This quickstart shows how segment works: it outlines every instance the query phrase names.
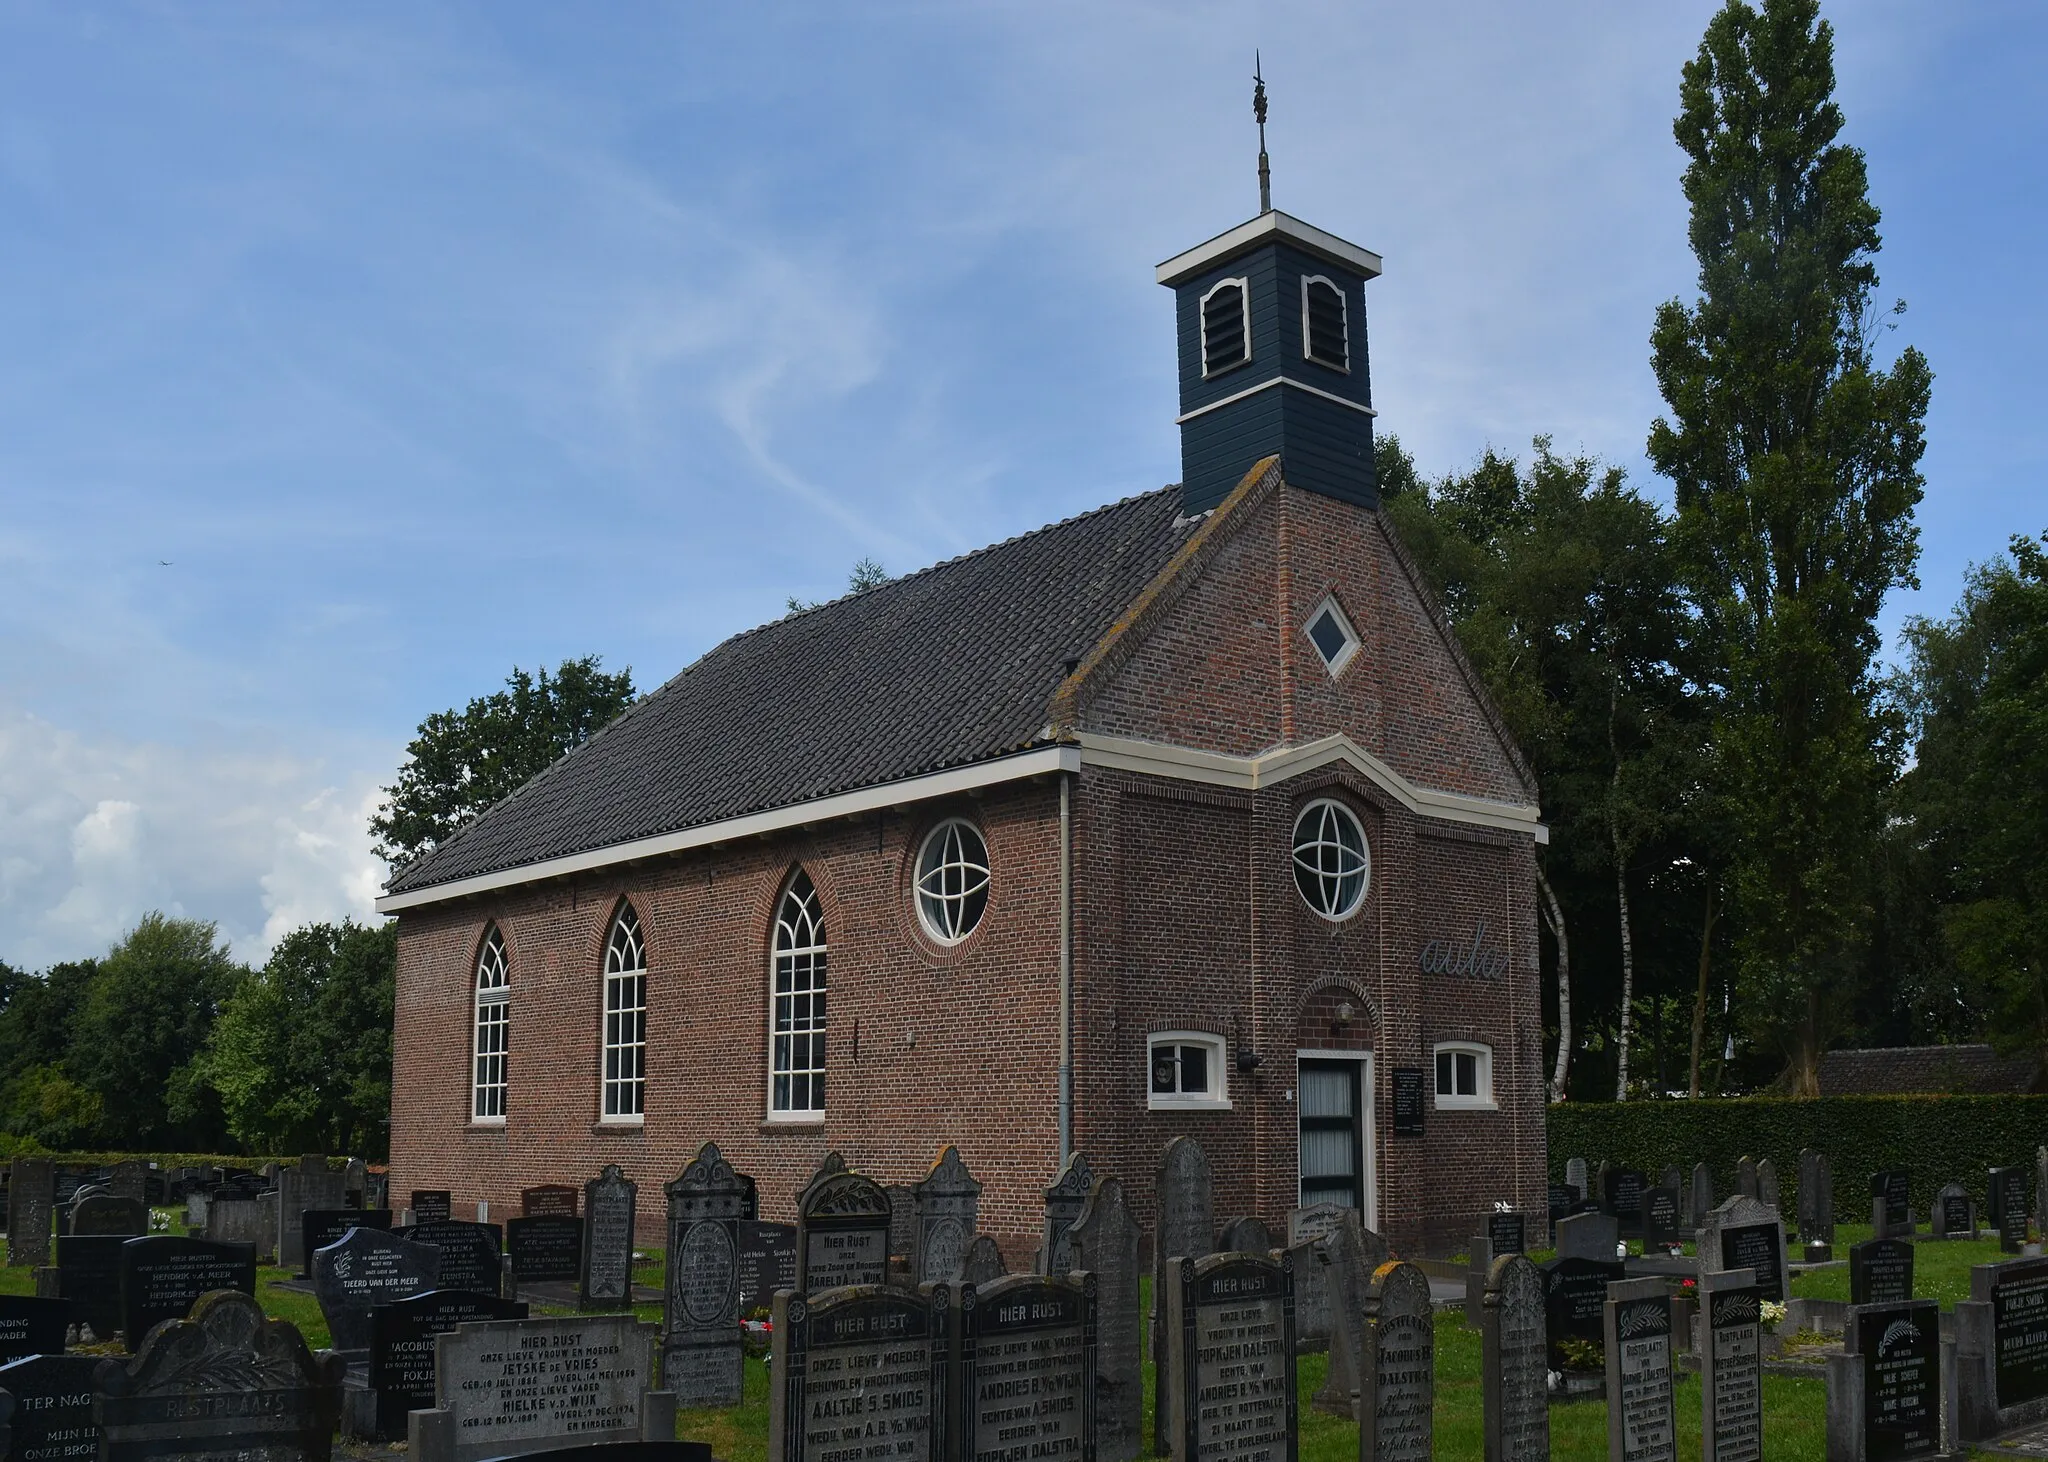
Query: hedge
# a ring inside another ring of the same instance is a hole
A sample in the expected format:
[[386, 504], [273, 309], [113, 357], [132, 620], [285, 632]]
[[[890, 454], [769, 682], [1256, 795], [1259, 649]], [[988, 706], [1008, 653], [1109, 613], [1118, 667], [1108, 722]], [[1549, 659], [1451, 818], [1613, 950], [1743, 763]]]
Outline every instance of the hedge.
[[1879, 1169], [1902, 1168], [1910, 1171], [1912, 1204], [1924, 1222], [1939, 1188], [1953, 1182], [1968, 1188], [1980, 1205], [1988, 1202], [1988, 1170], [1996, 1165], [2021, 1167], [2033, 1192], [2036, 1147], [2048, 1143], [2048, 1095], [1831, 1097], [1803, 1100], [1757, 1098], [1556, 1104], [1548, 1111], [1548, 1148], [1552, 1182], [1562, 1182], [1567, 1159], [1584, 1156], [1592, 1173], [1601, 1162], [1642, 1169], [1653, 1184], [1667, 1165], [1676, 1164], [1688, 1182], [1695, 1163], [1707, 1163], [1718, 1200], [1734, 1192], [1737, 1163], [1744, 1155], [1775, 1162], [1786, 1217], [1795, 1212], [1799, 1152], [1809, 1146], [1829, 1157], [1836, 1221], [1855, 1222], [1868, 1217], [1868, 1177]]
[[[217, 1167], [227, 1170], [259, 1171], [272, 1161], [283, 1167], [295, 1167], [300, 1159], [296, 1156], [235, 1155], [163, 1152], [54, 1152], [33, 1144], [11, 1147], [0, 1143], [0, 1168], [4, 1168], [6, 1160], [14, 1157], [46, 1159], [59, 1166], [92, 1168], [111, 1167], [123, 1161], [139, 1160], [165, 1171], [177, 1167]], [[345, 1167], [350, 1158], [330, 1156], [328, 1162], [330, 1169]]]

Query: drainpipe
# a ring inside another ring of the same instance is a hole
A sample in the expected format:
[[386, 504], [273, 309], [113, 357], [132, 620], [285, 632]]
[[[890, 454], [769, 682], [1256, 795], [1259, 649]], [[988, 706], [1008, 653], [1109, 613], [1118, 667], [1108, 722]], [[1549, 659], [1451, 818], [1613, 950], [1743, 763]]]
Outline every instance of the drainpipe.
[[1059, 845], [1059, 1029], [1058, 1128], [1059, 1157], [1062, 1167], [1072, 1152], [1073, 1096], [1073, 996], [1071, 936], [1072, 920], [1072, 857], [1070, 803], [1071, 774], [1060, 773]]

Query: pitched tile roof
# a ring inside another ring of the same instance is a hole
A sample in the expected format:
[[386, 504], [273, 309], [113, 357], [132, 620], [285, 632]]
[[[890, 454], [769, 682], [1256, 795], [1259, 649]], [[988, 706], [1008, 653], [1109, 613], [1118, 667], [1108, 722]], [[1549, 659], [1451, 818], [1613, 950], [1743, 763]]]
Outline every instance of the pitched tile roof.
[[1196, 529], [1179, 519], [1180, 489], [1169, 487], [1114, 504], [734, 636], [630, 708], [613, 723], [390, 880], [389, 892], [407, 892], [981, 761], [1042, 742], [1049, 701], [1072, 660], [1087, 653]]
[[1982, 1044], [1833, 1050], [1823, 1053], [1817, 1079], [1821, 1096], [1903, 1093], [1975, 1094], [2028, 1092], [2033, 1086], [2038, 1065], [2035, 1056], [2000, 1057], [1991, 1046]]

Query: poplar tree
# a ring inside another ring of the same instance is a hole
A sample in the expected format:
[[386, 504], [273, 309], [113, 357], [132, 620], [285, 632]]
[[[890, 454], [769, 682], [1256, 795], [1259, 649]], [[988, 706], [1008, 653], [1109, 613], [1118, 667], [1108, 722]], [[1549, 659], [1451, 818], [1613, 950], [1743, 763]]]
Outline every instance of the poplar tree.
[[1875, 356], [1892, 312], [1873, 310], [1880, 214], [1869, 198], [1863, 153], [1841, 141], [1843, 114], [1833, 98], [1832, 31], [1813, 0], [1731, 1], [1710, 21], [1696, 59], [1684, 67], [1675, 137], [1689, 160], [1683, 180], [1698, 271], [1698, 300], [1661, 306], [1653, 329], [1653, 368], [1672, 416], [1653, 424], [1648, 456], [1675, 485], [1678, 539], [1721, 700], [1715, 745], [1734, 842], [1730, 874], [1741, 1007], [1757, 1035], [1780, 1046], [1790, 1092], [1815, 1094], [1819, 1055], [1846, 1006], [1866, 904], [1881, 794], [1890, 777], [1885, 721], [1876, 708], [1877, 612], [1891, 588], [1915, 585], [1920, 466], [1931, 375], [1923, 355], [1908, 346], [1883, 367]]

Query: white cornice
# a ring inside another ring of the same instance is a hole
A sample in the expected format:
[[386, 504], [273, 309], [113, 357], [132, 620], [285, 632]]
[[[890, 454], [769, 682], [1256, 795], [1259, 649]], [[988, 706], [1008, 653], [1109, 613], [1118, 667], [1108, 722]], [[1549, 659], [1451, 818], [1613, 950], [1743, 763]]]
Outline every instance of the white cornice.
[[1383, 263], [1381, 256], [1277, 210], [1265, 213], [1158, 265], [1155, 276], [1160, 284], [1173, 286], [1271, 237], [1281, 238], [1312, 254], [1363, 275], [1368, 280], [1381, 276]]
[[1377, 785], [1416, 815], [1522, 833], [1547, 844], [1548, 833], [1535, 806], [1493, 800], [1419, 786], [1341, 733], [1300, 746], [1275, 749], [1258, 755], [1239, 757], [1132, 739], [1080, 733], [1083, 766], [1094, 766], [1246, 790], [1263, 789], [1334, 762], [1343, 762]]
[[374, 905], [379, 913], [389, 914], [442, 901], [747, 837], [869, 812], [909, 802], [927, 800], [1050, 773], [1079, 771], [1083, 753], [1073, 745], [1041, 748], [920, 777], [893, 782], [619, 844], [382, 897]]
[[1278, 376], [1177, 416], [1175, 424], [1181, 424], [1266, 390], [1286, 386], [1303, 391], [1372, 417], [1377, 417], [1375, 409], [1315, 386], [1284, 376]]

